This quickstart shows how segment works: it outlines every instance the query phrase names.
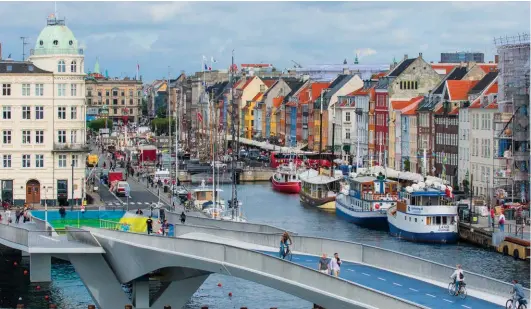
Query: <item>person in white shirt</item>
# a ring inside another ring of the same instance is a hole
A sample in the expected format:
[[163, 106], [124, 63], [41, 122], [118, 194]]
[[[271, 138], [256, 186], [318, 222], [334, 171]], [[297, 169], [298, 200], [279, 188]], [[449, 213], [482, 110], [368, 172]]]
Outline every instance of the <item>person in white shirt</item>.
[[338, 255], [338, 253], [334, 253], [334, 257], [330, 260], [329, 267], [330, 270], [332, 275], [336, 277], [338, 277], [340, 272], [340, 269], [341, 261]]
[[503, 213], [503, 211], [502, 211], [499, 217], [499, 230], [502, 232], [504, 232], [505, 217]]
[[464, 281], [464, 274], [462, 268], [462, 267], [459, 263], [457, 266], [456, 264], [456, 269], [453, 273], [450, 278], [454, 280], [455, 286], [455, 295], [457, 296], [459, 293], [460, 288], [462, 284]]

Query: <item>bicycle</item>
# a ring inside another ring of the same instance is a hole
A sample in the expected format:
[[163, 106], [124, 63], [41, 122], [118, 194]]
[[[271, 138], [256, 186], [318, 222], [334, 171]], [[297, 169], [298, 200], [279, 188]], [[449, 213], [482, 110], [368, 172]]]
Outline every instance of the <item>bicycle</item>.
[[288, 259], [286, 260], [292, 261], [292, 252], [289, 247], [290, 246], [286, 247], [284, 254], [283, 253], [282, 259]]
[[528, 308], [526, 306], [527, 302], [524, 298], [521, 304], [518, 300], [516, 300], [516, 295], [513, 295], [513, 296], [511, 299], [507, 300], [506, 305], [506, 309], [513, 309], [513, 303], [513, 302], [517, 301], [516, 302], [518, 306], [517, 307], [515, 306], [514, 308], [519, 309], [524, 309]]
[[[463, 280], [460, 285], [458, 296], [462, 299], [465, 299], [467, 295], [466, 286], [465, 282]], [[448, 294], [454, 296], [455, 296], [455, 282], [450, 282], [448, 286]]]

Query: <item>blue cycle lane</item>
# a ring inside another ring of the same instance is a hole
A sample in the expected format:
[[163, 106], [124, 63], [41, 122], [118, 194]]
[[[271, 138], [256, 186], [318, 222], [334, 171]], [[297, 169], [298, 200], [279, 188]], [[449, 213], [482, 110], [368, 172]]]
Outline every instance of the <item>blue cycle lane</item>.
[[[484, 300], [469, 296], [464, 299], [449, 295], [447, 289], [419, 280], [373, 267], [345, 261], [341, 264], [340, 278], [410, 301], [430, 308], [439, 309], [455, 308], [466, 309], [498, 309], [504, 307]], [[308, 255], [293, 255], [292, 262], [309, 268], [316, 269], [318, 265], [319, 257]], [[276, 257], [278, 257], [278, 252], [260, 251], [259, 252]]]

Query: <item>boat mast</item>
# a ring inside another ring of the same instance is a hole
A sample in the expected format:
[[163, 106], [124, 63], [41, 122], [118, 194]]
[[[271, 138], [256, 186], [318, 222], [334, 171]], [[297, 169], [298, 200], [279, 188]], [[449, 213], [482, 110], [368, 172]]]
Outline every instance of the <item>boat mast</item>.
[[231, 171], [232, 175], [231, 179], [232, 185], [231, 202], [232, 210], [232, 218], [234, 221], [235, 215], [235, 209], [238, 205], [237, 199], [236, 180], [236, 174], [235, 167], [234, 163], [236, 159], [236, 154], [238, 150], [236, 142], [236, 128], [235, 126], [237, 109], [234, 105], [234, 88], [233, 79], [234, 57], [234, 50], [232, 50], [232, 58], [229, 77], [230, 93], [231, 120], [231, 131], [232, 139], [231, 143], [232, 147], [231, 160]]

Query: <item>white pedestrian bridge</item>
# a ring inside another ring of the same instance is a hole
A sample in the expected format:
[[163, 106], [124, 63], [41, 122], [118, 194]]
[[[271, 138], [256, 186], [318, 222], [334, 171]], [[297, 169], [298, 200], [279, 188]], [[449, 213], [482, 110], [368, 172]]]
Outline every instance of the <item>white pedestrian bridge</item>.
[[[124, 308], [125, 304], [133, 304], [134, 308], [155, 309], [170, 305], [174, 308], [181, 308], [211, 273], [218, 273], [259, 283], [296, 296], [329, 309], [344, 308], [453, 308], [466, 309], [501, 308], [509, 296], [510, 284], [472, 273], [465, 273], [469, 296], [465, 299], [449, 296], [446, 290], [452, 271], [450, 267], [396, 252], [362, 244], [297, 235], [293, 235], [293, 261], [278, 259], [278, 245], [282, 229], [258, 224], [228, 222], [189, 217], [185, 225], [174, 223], [175, 237], [166, 237], [94, 228], [67, 228], [66, 237], [49, 230], [44, 233], [35, 229], [33, 237], [29, 231], [26, 236], [20, 230], [25, 228], [4, 225], [0, 225], [0, 244], [30, 253], [30, 263], [36, 257], [36, 262], [30, 264], [30, 274], [34, 272], [42, 274], [32, 278], [32, 282], [50, 278], [43, 273], [49, 272], [49, 264], [38, 262], [54, 256], [71, 262], [100, 309]], [[339, 252], [343, 260], [340, 279], [316, 271], [318, 257], [323, 253], [333, 254]], [[149, 280], [159, 280], [162, 287], [156, 295], [150, 297]], [[121, 286], [126, 283], [132, 283], [133, 289], [132, 299], [128, 299]], [[29, 241], [41, 235], [46, 237], [44, 242]], [[169, 213], [167, 217], [171, 224], [177, 215]]]

